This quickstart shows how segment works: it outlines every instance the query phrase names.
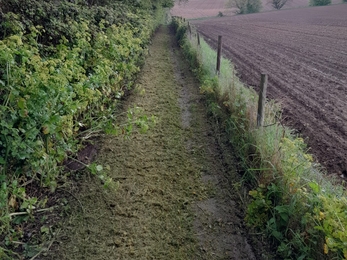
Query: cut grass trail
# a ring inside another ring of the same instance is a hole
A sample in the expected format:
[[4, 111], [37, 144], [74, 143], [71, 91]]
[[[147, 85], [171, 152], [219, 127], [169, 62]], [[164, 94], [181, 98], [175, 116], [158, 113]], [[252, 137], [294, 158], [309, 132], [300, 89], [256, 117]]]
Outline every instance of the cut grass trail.
[[[181, 65], [172, 50], [173, 38], [169, 33], [167, 27], [161, 27], [153, 40], [149, 55], [138, 80], [135, 90], [128, 98], [123, 107], [124, 111], [131, 109], [140, 117], [153, 117], [156, 123], [150, 127], [146, 133], [141, 133], [140, 128], [133, 127], [131, 134], [125, 138], [124, 135], [102, 137], [97, 144], [99, 148], [98, 163], [103, 166], [108, 176], [118, 183], [118, 188], [103, 189], [97, 178], [81, 175], [78, 185], [72, 185], [69, 192], [75, 196], [71, 200], [72, 212], [65, 222], [54, 246], [47, 259], [208, 259], [223, 259], [237, 255], [243, 259], [255, 259], [242, 229], [242, 218], [235, 216], [242, 214], [237, 208], [238, 195], [227, 192], [221, 193], [220, 190], [230, 188], [229, 182], [216, 176], [230, 173], [232, 161], [224, 162], [211, 129], [207, 121], [203, 98], [198, 92], [198, 85], [190, 72], [185, 73], [177, 68]], [[188, 98], [186, 91], [193, 88], [196, 93]], [[225, 182], [224, 187], [220, 188], [217, 182]], [[125, 115], [120, 121], [126, 123], [128, 119]], [[217, 238], [231, 242], [222, 244]], [[216, 204], [217, 199], [223, 202]]]

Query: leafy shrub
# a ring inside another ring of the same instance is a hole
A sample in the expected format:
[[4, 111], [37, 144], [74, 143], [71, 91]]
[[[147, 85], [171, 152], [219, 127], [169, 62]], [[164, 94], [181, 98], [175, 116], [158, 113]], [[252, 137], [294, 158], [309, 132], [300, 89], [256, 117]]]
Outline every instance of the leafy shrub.
[[176, 33], [176, 38], [178, 42], [179, 42], [182, 46], [186, 38], [186, 34], [188, 29], [188, 27], [187, 23], [183, 22], [182, 19], [173, 19], [173, 20], [171, 25]]
[[228, 6], [238, 8], [237, 13], [240, 14], [256, 13], [260, 11], [262, 7], [262, 5], [261, 0], [229, 0], [228, 5]]
[[331, 4], [331, 0], [310, 0], [310, 5], [313, 6], [324, 6], [329, 5]]
[[[72, 155], [82, 146], [82, 140], [88, 139], [94, 132], [106, 129], [111, 132], [116, 132], [114, 113], [118, 101], [127, 89], [131, 88], [144, 58], [149, 41], [157, 23], [155, 14], [159, 12], [162, 5], [168, 5], [172, 1], [148, 1], [149, 9], [137, 8], [131, 5], [129, 1], [78, 1], [0, 0], [1, 7], [0, 18], [0, 239], [5, 241], [4, 237], [8, 237], [7, 241], [20, 241], [20, 235], [13, 235], [11, 225], [11, 214], [17, 211], [25, 211], [31, 214], [33, 210], [40, 202], [25, 192], [24, 183], [33, 181], [54, 191], [57, 186], [57, 180], [63, 173], [62, 162]], [[0, 258], [5, 257], [3, 249], [3, 242], [0, 242]]]
[[248, 0], [246, 5], [247, 11], [247, 13], [256, 13], [260, 11], [262, 7], [262, 4], [260, 0]]
[[[137, 64], [142, 57], [144, 41], [148, 41], [150, 30], [146, 29], [141, 30], [141, 39], [136, 36], [139, 32], [131, 26], [111, 26], [105, 31], [94, 32], [94, 41], [90, 42], [92, 35], [88, 22], [81, 22], [69, 21], [68, 24], [71, 31], [76, 32], [73, 47], [65, 46], [66, 39], [60, 43], [54, 56], [47, 58], [41, 56], [35, 39], [41, 33], [35, 27], [31, 27], [32, 33], [26, 36], [14, 35], [0, 42], [0, 70], [4, 72], [1, 79], [3, 86], [1, 92], [3, 99], [1, 118], [1, 150], [0, 159], [7, 162], [12, 167], [31, 164], [33, 172], [42, 172], [44, 162], [51, 158], [60, 163], [64, 158], [65, 152], [72, 149], [67, 143], [79, 129], [79, 125], [92, 125], [88, 118], [93, 115], [93, 109], [98, 112], [103, 103], [107, 104], [118, 92], [122, 92], [122, 86], [130, 83], [133, 76], [139, 70]], [[43, 161], [44, 154], [50, 155]], [[11, 150], [6, 152], [6, 148]]]
[[269, 3], [273, 6], [272, 7], [278, 10], [279, 10], [286, 4], [288, 0], [272, 0], [267, 3]]

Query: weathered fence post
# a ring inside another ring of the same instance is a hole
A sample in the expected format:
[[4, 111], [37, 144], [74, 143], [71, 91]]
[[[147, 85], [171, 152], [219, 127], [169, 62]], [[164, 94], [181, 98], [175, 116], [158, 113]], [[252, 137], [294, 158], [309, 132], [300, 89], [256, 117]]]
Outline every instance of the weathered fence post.
[[200, 36], [198, 32], [197, 33], [197, 41], [199, 47], [200, 45]]
[[264, 116], [265, 105], [266, 99], [266, 94], [268, 79], [268, 75], [262, 73], [261, 76], [260, 88], [258, 104], [257, 123], [257, 127], [259, 127], [263, 126]]
[[218, 36], [218, 43], [217, 58], [216, 72], [218, 76], [220, 73], [220, 69], [221, 57], [222, 41], [222, 36]]
[[191, 28], [191, 27], [189, 22], [188, 20], [188, 25], [189, 37], [191, 40], [191, 33], [192, 35]]

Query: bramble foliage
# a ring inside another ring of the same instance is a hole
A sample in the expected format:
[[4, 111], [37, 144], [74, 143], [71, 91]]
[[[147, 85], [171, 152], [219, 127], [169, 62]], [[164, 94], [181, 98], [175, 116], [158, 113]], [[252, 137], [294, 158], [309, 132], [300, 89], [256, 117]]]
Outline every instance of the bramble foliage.
[[[62, 173], [62, 162], [72, 155], [82, 146], [82, 141], [88, 139], [94, 131], [106, 131], [112, 133], [131, 131], [132, 126], [120, 130], [115, 121], [115, 108], [126, 90], [131, 88], [144, 58], [150, 38], [158, 22], [155, 20], [162, 7], [173, 5], [171, 0], [153, 1], [122, 1], [96, 0], [82, 1], [0, 0], [1, 11], [0, 16], [0, 238], [6, 238], [4, 244], [0, 242], [0, 255], [4, 254], [4, 246], [14, 246], [13, 242], [20, 241], [21, 235], [12, 228], [13, 220], [10, 215], [16, 212], [28, 212], [28, 218], [17, 219], [15, 225], [28, 220], [34, 209], [44, 205], [37, 199], [26, 194], [25, 184], [33, 181], [54, 191], [57, 186], [57, 180]], [[140, 130], [147, 129], [146, 118], [133, 120]]]
[[310, 0], [310, 5], [313, 6], [324, 6], [329, 5], [331, 4], [331, 0]]

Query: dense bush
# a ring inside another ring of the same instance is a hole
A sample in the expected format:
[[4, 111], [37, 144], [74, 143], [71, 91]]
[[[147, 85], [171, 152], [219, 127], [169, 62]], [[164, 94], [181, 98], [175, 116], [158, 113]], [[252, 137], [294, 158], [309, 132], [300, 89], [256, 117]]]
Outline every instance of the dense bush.
[[258, 12], [261, 10], [262, 6], [261, 0], [229, 0], [228, 5], [228, 6], [233, 7], [238, 9], [237, 12], [239, 14], [257, 13]]
[[[68, 40], [68, 45], [71, 46], [75, 43], [75, 30], [71, 30], [69, 23], [72, 21], [80, 22], [86, 20], [88, 21], [88, 27], [92, 33], [91, 36], [101, 30], [105, 31], [110, 25], [120, 25], [128, 23], [135, 27], [140, 28], [142, 23], [141, 16], [147, 12], [139, 10], [134, 13], [137, 15], [132, 15], [134, 12], [131, 8], [118, 2], [107, 6], [100, 6], [96, 5], [92, 6], [82, 5], [77, 4], [66, 1], [56, 1], [26, 0], [20, 1], [16, 0], [12, 1], [4, 1], [3, 9], [4, 11], [0, 18], [1, 24], [1, 39], [9, 35], [21, 32], [24, 34], [30, 33], [32, 27], [43, 26], [37, 41], [42, 47], [58, 45], [63, 37]], [[101, 21], [105, 21], [103, 28], [98, 27]]]
[[287, 0], [273, 0], [268, 2], [269, 3], [271, 3], [272, 7], [278, 10], [280, 10], [287, 2]]
[[[163, 6], [171, 6], [173, 1], [124, 1], [120, 2], [103, 0], [76, 1], [10, 0], [0, 0], [0, 138], [0, 240], [6, 240], [7, 245], [12, 245], [9, 241], [19, 242], [21, 235], [15, 235], [18, 229], [10, 228], [12, 224], [11, 214], [18, 211], [32, 213], [34, 208], [38, 207], [39, 200], [26, 192], [24, 183], [33, 182], [54, 191], [57, 186], [57, 180], [62, 173], [64, 160], [73, 155], [81, 146], [81, 140], [86, 140], [96, 131], [116, 131], [114, 113], [114, 109], [125, 90], [131, 88], [144, 56], [148, 43], [157, 23], [155, 19]], [[4, 242], [0, 242], [0, 259], [2, 257]]]
[[248, 0], [247, 3], [246, 8], [247, 6], [247, 13], [256, 13], [260, 11], [262, 6], [262, 4], [260, 0]]
[[331, 4], [331, 0], [310, 0], [310, 5], [313, 6], [324, 6], [329, 5]]

